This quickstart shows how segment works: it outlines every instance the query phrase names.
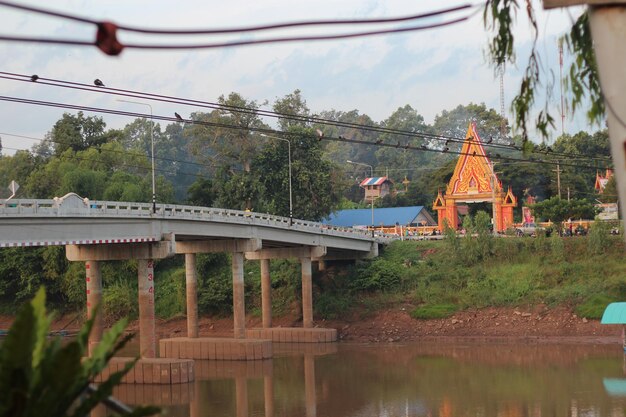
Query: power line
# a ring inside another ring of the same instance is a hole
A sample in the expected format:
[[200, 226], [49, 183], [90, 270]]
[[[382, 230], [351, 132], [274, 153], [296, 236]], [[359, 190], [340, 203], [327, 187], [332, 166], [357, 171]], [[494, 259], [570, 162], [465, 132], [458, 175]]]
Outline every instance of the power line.
[[[129, 26], [129, 25], [116, 24], [117, 29], [127, 31], [148, 34], [173, 35], [207, 35], [240, 33], [262, 31], [289, 28], [311, 26], [358, 25], [368, 25], [375, 24], [396, 23], [427, 18], [452, 13], [477, 6], [467, 3], [461, 5], [449, 8], [419, 14], [385, 18], [343, 19], [301, 21], [223, 29], [155, 29]], [[59, 18], [97, 25], [104, 23], [104, 22], [75, 15], [53, 11], [46, 9], [33, 7], [6, 1], [0, 1], [0, 6], [3, 6]]]
[[[69, 142], [55, 140], [47, 138], [37, 138], [29, 136], [8, 133], [4, 132], [0, 132], [0, 135], [2, 135], [20, 138], [36, 141], [44, 142], [45, 141], [58, 144], [67, 145], [71, 146], [73, 144]], [[196, 165], [205, 168], [209, 168], [208, 165], [196, 162], [175, 159], [155, 156], [154, 158], [157, 160], [169, 162], [180, 163], [192, 165]], [[126, 156], [139, 157], [146, 157], [148, 155], [129, 151], [124, 151], [113, 149], [105, 149], [99, 148], [99, 152], [105, 152], [121, 154]]]
[[[312, 116], [292, 115], [248, 107], [227, 105], [204, 101], [143, 92], [131, 90], [106, 87], [96, 87], [90, 84], [81, 83], [42, 77], [38, 77], [36, 83], [46, 85], [121, 96], [169, 103], [206, 108], [217, 110], [237, 112], [275, 118], [291, 120], [307, 123], [314, 123], [381, 133], [385, 133], [416, 138], [435, 140], [448, 143], [463, 143], [465, 138], [419, 132], [408, 131], [377, 126], [371, 126], [348, 122], [343, 122]], [[534, 153], [572, 158], [583, 158], [587, 160], [594, 160], [604, 162], [610, 162], [610, 158], [602, 157], [591, 157], [584, 155], [556, 152], [548, 150], [533, 150]], [[4, 72], [0, 71], [0, 78], [9, 80], [33, 83], [31, 75]], [[492, 144], [482, 142], [483, 147], [496, 149], [519, 150], [516, 145]], [[367, 145], [374, 145], [372, 142]]]
[[17, 36], [0, 36], [0, 40], [20, 42], [58, 44], [81, 46], [95, 46], [108, 55], [119, 55], [124, 48], [143, 49], [205, 49], [235, 47], [239, 46], [302, 41], [313, 41], [332, 40], [410, 32], [431, 29], [456, 24], [468, 19], [475, 13], [469, 13], [462, 17], [442, 22], [424, 25], [345, 33], [280, 37], [197, 44], [158, 44], [132, 43], [124, 44], [117, 39], [117, 30], [137, 32], [145, 34], [188, 35], [196, 34], [207, 35], [245, 33], [277, 29], [310, 26], [377, 24], [397, 23], [443, 15], [475, 7], [469, 4], [417, 15], [392, 18], [364, 19], [291, 22], [270, 25], [227, 29], [185, 30], [165, 30], [141, 28], [119, 25], [106, 21], [97, 21], [92, 19], [4, 1], [0, 1], [0, 6], [10, 7], [46, 15], [95, 25], [97, 29], [95, 41]]
[[[108, 163], [99, 159], [89, 158], [78, 156], [75, 153], [70, 156], [58, 156], [58, 158], [64, 158], [69, 160], [73, 159], [81, 161], [91, 162], [105, 164]], [[171, 175], [180, 175], [196, 177], [203, 178], [208, 178], [201, 174], [189, 173], [177, 171], [168, 171], [170, 170], [156, 168], [155, 171], [160, 172]], [[121, 167], [134, 168], [144, 170], [150, 172], [152, 167], [146, 166], [136, 165], [124, 163], [117, 166]], [[16, 148], [3, 146], [3, 149], [7, 149], [17, 151], [24, 151], [24, 149], [20, 149]]]
[[[148, 115], [141, 113], [75, 105], [71, 104], [34, 100], [4, 96], [0, 96], [0, 101], [4, 101], [60, 108], [65, 108], [75, 110], [100, 113], [111, 114], [141, 118], [147, 118]], [[440, 153], [445, 153], [457, 155], [469, 155], [461, 152], [441, 150], [429, 148], [424, 145], [419, 147], [407, 144], [372, 143], [368, 141], [355, 139], [349, 139], [341, 136], [337, 137], [324, 137], [318, 139], [365, 145], [369, 145], [392, 148]], [[293, 133], [278, 131], [268, 128], [235, 126], [224, 123], [218, 123], [202, 121], [193, 121], [189, 120], [190, 123], [214, 127], [220, 127], [228, 129], [243, 130], [252, 132], [288, 136], [293, 136]], [[555, 165], [556, 162], [541, 160], [529, 160], [509, 157], [498, 154], [494, 156], [485, 156], [495, 159], [514, 162]], [[178, 122], [178, 118], [158, 115], [151, 115], [152, 119], [174, 122]], [[561, 166], [569, 166], [578, 168], [598, 170], [597, 166], [595, 167], [577, 164], [560, 163]]]

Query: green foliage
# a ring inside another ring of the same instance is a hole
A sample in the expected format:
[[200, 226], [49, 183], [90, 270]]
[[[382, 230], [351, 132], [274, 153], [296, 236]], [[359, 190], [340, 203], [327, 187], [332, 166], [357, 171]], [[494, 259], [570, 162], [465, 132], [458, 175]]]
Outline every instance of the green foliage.
[[[112, 394], [113, 387], [119, 384], [124, 375], [135, 365], [131, 361], [124, 370], [113, 373], [92, 392], [86, 391], [92, 379], [102, 371], [115, 353], [119, 351], [133, 335], [122, 336], [126, 323], [122, 321], [113, 326], [105, 335], [90, 357], [86, 358], [88, 347], [88, 336], [93, 324], [92, 319], [85, 324], [75, 339], [63, 344], [59, 338], [47, 339], [51, 320], [46, 314], [44, 289], [40, 289], [32, 302], [22, 306], [7, 336], [0, 347], [0, 417], [24, 417], [55, 416], [81, 417], [87, 414], [104, 399]], [[160, 410], [153, 407], [137, 407], [132, 413], [124, 415], [143, 416], [152, 415]]]
[[352, 289], [358, 291], [371, 291], [375, 290], [390, 291], [398, 287], [401, 282], [403, 271], [402, 265], [397, 262], [390, 261], [383, 258], [377, 258], [368, 263], [363, 263], [362, 267], [358, 269], [356, 276], [351, 285]]
[[128, 317], [133, 318], [137, 316], [138, 312], [137, 307], [138, 291], [136, 282], [124, 280], [116, 280], [106, 286], [103, 292], [103, 310], [108, 319], [117, 320], [123, 317]]
[[[575, 56], [570, 68], [566, 85], [571, 91], [571, 108], [575, 111], [582, 103], [584, 98], [589, 95], [591, 105], [587, 115], [591, 122], [600, 123], [603, 119], [605, 111], [589, 24], [588, 12], [584, 12], [573, 24], [570, 33], [562, 38], [561, 42], [566, 43], [570, 52]], [[486, 28], [494, 34], [489, 42], [489, 59], [498, 71], [503, 71], [506, 63], [515, 63], [513, 31], [518, 9], [518, 0], [489, 0], [485, 6], [484, 17]], [[525, 72], [521, 80], [519, 93], [514, 97], [512, 105], [516, 125], [522, 128], [524, 141], [528, 138], [528, 121], [540, 87], [542, 87], [540, 58], [537, 48], [539, 32], [533, 4], [526, 2], [526, 14], [532, 29], [532, 46]], [[548, 98], [535, 121], [535, 125], [545, 139], [548, 135], [548, 127], [554, 127], [554, 120], [548, 109]], [[545, 85], [548, 92], [545, 96], [550, 97], [554, 82], [550, 82]]]
[[346, 291], [339, 292], [323, 292], [316, 297], [314, 305], [314, 308], [316, 316], [322, 319], [333, 320], [343, 317], [354, 306], [354, 298]]
[[582, 304], [578, 305], [575, 310], [578, 316], [587, 318], [592, 319], [600, 319], [602, 316], [607, 306], [611, 303], [617, 301], [614, 297], [610, 297], [605, 295], [593, 295], [585, 300]]
[[227, 254], [205, 254], [197, 256], [196, 262], [196, 266], [198, 274], [198, 305], [200, 313], [219, 314], [228, 313], [232, 311], [232, 276], [230, 258]]
[[433, 304], [431, 305], [426, 305], [418, 307], [411, 312], [411, 317], [424, 320], [429, 319], [435, 319], [446, 318], [451, 316], [458, 310], [458, 306], [453, 304]]
[[593, 224], [594, 225], [590, 228], [588, 242], [588, 249], [591, 254], [601, 255], [609, 248], [611, 244], [610, 233], [610, 224], [606, 222], [597, 219]]
[[558, 223], [562, 222], [568, 219], [592, 219], [595, 217], [597, 210], [593, 203], [584, 199], [571, 199], [570, 201], [556, 197], [552, 197], [548, 199], [534, 204], [530, 207], [536, 217], [552, 221]]
[[179, 267], [161, 271], [156, 275], [155, 288], [155, 314], [159, 317], [167, 319], [178, 315], [185, 311], [186, 307], [185, 280], [185, 272], [184, 268]]

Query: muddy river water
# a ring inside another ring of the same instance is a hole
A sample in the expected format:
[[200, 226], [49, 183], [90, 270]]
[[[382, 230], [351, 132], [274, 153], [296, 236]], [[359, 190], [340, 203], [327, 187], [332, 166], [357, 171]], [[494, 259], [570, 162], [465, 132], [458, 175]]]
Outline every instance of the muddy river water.
[[116, 389], [115, 396], [128, 404], [151, 403], [160, 405], [172, 416], [211, 417], [265, 416], [270, 417], [372, 417], [417, 416], [450, 417], [454, 416], [539, 417], [626, 416], [626, 375], [623, 351], [619, 344], [544, 344], [478, 342], [468, 343], [439, 341], [426, 343], [396, 344], [372, 344], [274, 345], [274, 359], [260, 362], [196, 361], [196, 382], [171, 386], [128, 385]]

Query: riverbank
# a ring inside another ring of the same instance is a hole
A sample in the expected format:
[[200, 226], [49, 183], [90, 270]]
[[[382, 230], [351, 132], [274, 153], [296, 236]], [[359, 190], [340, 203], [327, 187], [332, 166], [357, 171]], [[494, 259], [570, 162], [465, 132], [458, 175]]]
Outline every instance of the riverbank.
[[[538, 342], [597, 343], [621, 343], [621, 327], [614, 325], [602, 325], [599, 321], [578, 316], [569, 308], [563, 306], [552, 308], [542, 305], [526, 308], [493, 307], [481, 309], [469, 309], [458, 312], [447, 318], [422, 320], [412, 318], [409, 313], [415, 307], [409, 304], [402, 304], [362, 316], [358, 313], [353, 313], [350, 317], [339, 320], [320, 320], [315, 322], [316, 327], [337, 328], [340, 341], [384, 343], [415, 341], [440, 337], [460, 339], [523, 339]], [[200, 336], [211, 336], [232, 337], [233, 317], [201, 317], [199, 322]], [[182, 316], [166, 320], [157, 319], [156, 329], [159, 338], [186, 336], [186, 318]], [[84, 318], [82, 314], [62, 316], [53, 321], [51, 328], [57, 332], [62, 331], [72, 334], [78, 330]], [[295, 315], [287, 315], [273, 319], [273, 327], [301, 327], [301, 320]], [[246, 323], [247, 328], [261, 327], [261, 321], [259, 317], [248, 316]], [[12, 316], [0, 316], [0, 329], [8, 329], [13, 321]], [[138, 320], [129, 323], [128, 332], [138, 332]]]
[[[427, 338], [440, 337], [464, 339], [484, 338], [493, 339], [523, 339], [542, 342], [595, 343], [620, 343], [621, 327], [613, 325], [602, 325], [599, 321], [578, 317], [570, 308], [564, 307], [549, 308], [544, 305], [527, 308], [498, 308], [470, 309], [458, 312], [448, 318], [421, 320], [412, 318], [409, 313], [414, 307], [408, 303], [361, 316], [358, 312], [345, 319], [316, 321], [315, 326], [320, 327], [337, 328], [340, 341], [387, 343], [417, 341]], [[199, 324], [201, 336], [232, 336], [232, 317], [222, 318], [201, 317]], [[161, 321], [156, 324], [159, 337], [173, 337], [186, 335], [186, 321], [184, 317]], [[273, 319], [273, 327], [302, 327], [301, 321], [297, 316], [289, 315]], [[259, 317], [248, 317], [245, 325], [249, 328], [263, 326]], [[133, 331], [137, 331], [139, 323], [133, 322], [128, 328]]]

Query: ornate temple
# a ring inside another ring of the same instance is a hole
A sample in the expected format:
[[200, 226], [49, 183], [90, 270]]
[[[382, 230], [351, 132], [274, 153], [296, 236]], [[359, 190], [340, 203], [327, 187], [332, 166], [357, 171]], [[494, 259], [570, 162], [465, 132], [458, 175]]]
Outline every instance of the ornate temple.
[[450, 227], [457, 229], [459, 225], [458, 210], [459, 203], [471, 203], [490, 202], [493, 206], [493, 218], [494, 229], [500, 233], [513, 225], [513, 208], [517, 205], [517, 201], [510, 188], [505, 192], [494, 170], [494, 164], [489, 160], [477, 131], [475, 123], [470, 122], [454, 172], [444, 194], [439, 191], [432, 208], [437, 211], [439, 231], [443, 231], [446, 223]]

